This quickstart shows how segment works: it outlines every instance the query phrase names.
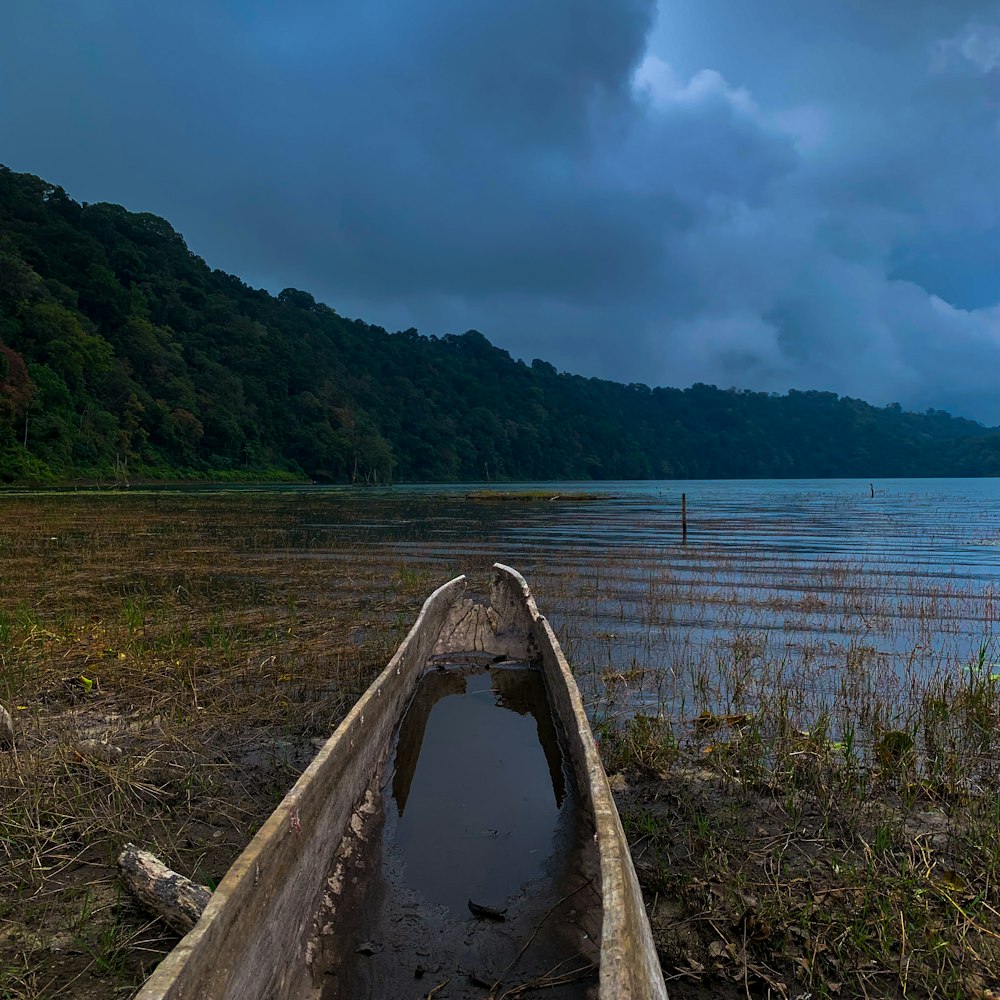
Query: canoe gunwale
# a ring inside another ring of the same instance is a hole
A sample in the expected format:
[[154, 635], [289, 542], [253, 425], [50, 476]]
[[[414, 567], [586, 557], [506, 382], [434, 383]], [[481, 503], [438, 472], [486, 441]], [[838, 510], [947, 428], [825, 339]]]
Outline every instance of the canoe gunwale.
[[[311, 985], [307, 946], [315, 937], [314, 916], [320, 912], [329, 865], [365, 792], [420, 677], [447, 614], [464, 592], [467, 579], [462, 575], [436, 589], [426, 600], [415, 623], [384, 669], [355, 704], [228, 871], [209, 902], [198, 923], [160, 963], [134, 1000], [237, 1000], [244, 997], [278, 997], [309, 994]], [[283, 968], [276, 968], [272, 956], [282, 956]]]
[[576, 681], [549, 621], [540, 613], [527, 582], [517, 570], [497, 562], [493, 567], [503, 584], [518, 593], [530, 621], [532, 644], [541, 662], [551, 704], [571, 745], [569, 755], [576, 773], [577, 784], [593, 814], [599, 851], [603, 908], [600, 969], [600, 997], [642, 1000], [666, 1000], [667, 994], [630, 850]]

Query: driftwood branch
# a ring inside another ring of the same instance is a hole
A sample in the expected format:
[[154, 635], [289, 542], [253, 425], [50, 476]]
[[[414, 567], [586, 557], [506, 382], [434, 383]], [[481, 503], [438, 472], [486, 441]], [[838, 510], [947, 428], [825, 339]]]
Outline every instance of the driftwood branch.
[[175, 931], [185, 934], [195, 926], [211, 896], [211, 891], [206, 887], [198, 884], [168, 868], [152, 854], [128, 843], [118, 858], [118, 867], [122, 877], [130, 891], [150, 910], [165, 921]]
[[13, 723], [10, 715], [3, 705], [0, 705], [0, 749], [6, 750], [14, 748], [14, 732]]

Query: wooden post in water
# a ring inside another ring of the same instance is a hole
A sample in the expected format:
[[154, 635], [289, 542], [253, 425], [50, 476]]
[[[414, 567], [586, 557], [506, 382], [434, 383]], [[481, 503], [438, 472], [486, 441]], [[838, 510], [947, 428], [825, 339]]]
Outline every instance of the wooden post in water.
[[686, 494], [682, 492], [682, 544], [686, 545], [687, 541], [687, 513]]

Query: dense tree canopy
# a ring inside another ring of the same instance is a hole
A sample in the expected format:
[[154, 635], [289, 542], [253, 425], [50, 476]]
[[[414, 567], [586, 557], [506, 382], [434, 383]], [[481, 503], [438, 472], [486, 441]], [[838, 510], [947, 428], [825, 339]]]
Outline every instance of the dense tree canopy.
[[425, 337], [412, 330], [395, 333], [341, 316], [305, 291], [287, 288], [276, 297], [206, 265], [164, 219], [108, 204], [78, 204], [56, 185], [0, 167], [0, 478], [7, 482], [112, 475], [127, 462], [134, 476], [258, 476], [284, 473], [332, 481], [530, 479], [1000, 475], [1000, 433], [942, 412], [915, 414], [822, 392], [791, 392], [782, 396], [697, 385], [684, 390], [620, 384], [561, 373], [542, 360], [525, 366], [472, 330], [460, 336]]

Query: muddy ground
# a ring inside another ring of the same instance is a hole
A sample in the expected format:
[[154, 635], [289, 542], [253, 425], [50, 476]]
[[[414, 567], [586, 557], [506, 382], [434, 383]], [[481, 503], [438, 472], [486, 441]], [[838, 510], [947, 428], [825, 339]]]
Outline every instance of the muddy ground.
[[[643, 767], [612, 774], [612, 784], [631, 843], [670, 997], [678, 1000], [709, 998], [921, 997], [924, 962], [954, 965], [955, 996], [988, 997], [995, 985], [986, 973], [1000, 935], [970, 915], [959, 942], [904, 940], [892, 916], [905, 910], [905, 925], [913, 926], [912, 906], [926, 906], [930, 933], [935, 912], [950, 906], [962, 912], [979, 890], [969, 880], [967, 839], [949, 803], [920, 796], [907, 801], [889, 786], [862, 808], [839, 813], [836, 796], [804, 780], [794, 792], [776, 785], [745, 783], [691, 754], [656, 774]], [[314, 753], [322, 739], [317, 723], [229, 730], [206, 724], [198, 734], [146, 722], [138, 727], [128, 710], [97, 712], [89, 697], [53, 698], [44, 728], [20, 730], [16, 753], [5, 754], [4, 794], [11, 795], [19, 773], [31, 769], [40, 783], [38, 809], [48, 810], [49, 837], [42, 850], [25, 857], [8, 835], [0, 907], [1, 996], [5, 998], [70, 996], [85, 999], [129, 994], [179, 938], [127, 895], [117, 877], [113, 861], [125, 840], [158, 848], [169, 865], [213, 887]], [[54, 807], [65, 783], [121, 812], [120, 834], [110, 839]], [[24, 866], [44, 869], [43, 889], [15, 910], [16, 894], [29, 875]], [[120, 748], [121, 755], [108, 759], [84, 741]], [[468, 982], [434, 996], [475, 996]]]

